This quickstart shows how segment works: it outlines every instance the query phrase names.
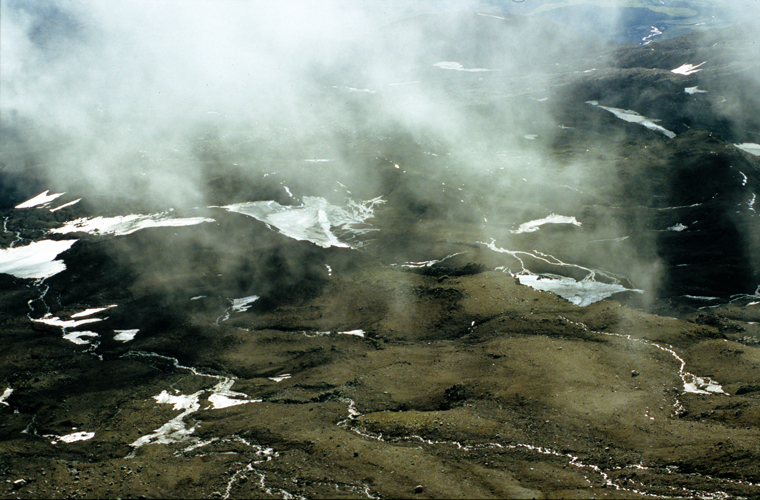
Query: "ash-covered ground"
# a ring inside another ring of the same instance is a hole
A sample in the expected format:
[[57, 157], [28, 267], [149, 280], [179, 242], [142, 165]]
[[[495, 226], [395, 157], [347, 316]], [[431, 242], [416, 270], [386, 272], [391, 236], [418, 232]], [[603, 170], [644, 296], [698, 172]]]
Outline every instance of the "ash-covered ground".
[[[305, 3], [295, 26], [307, 45], [279, 41], [277, 9], [253, 12], [197, 10], [215, 28], [226, 25], [234, 61], [214, 49], [189, 56], [172, 45], [175, 35], [192, 49], [212, 35], [180, 17], [150, 44], [121, 31], [142, 14], [129, 8], [115, 25], [103, 11], [3, 2], [4, 46], [16, 42], [28, 61], [4, 67], [0, 147], [3, 231], [0, 235], [0, 489], [4, 498], [598, 498], [752, 498], [760, 495], [760, 309], [756, 193], [760, 188], [759, 78], [752, 25], [692, 27], [704, 6], [622, 10], [626, 36], [638, 36], [651, 18], [664, 23], [638, 44], [616, 44], [555, 24], [565, 10], [520, 17], [491, 6], [401, 15], [370, 35], [327, 40], [303, 35], [315, 14]], [[249, 20], [265, 35], [250, 35], [230, 14]], [[268, 42], [249, 59], [241, 59], [250, 40]], [[51, 78], [33, 80], [34, 70]]]

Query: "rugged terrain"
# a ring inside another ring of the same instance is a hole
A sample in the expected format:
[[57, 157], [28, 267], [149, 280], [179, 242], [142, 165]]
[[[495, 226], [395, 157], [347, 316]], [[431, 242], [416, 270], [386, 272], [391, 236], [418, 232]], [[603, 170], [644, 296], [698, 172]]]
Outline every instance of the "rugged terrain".
[[[757, 63], [745, 50], [748, 28], [696, 33], [644, 46], [618, 45], [577, 35], [540, 19], [460, 13], [408, 19], [388, 27], [380, 45], [349, 44], [314, 71], [312, 107], [276, 122], [252, 121], [229, 128], [220, 114], [204, 114], [181, 152], [163, 144], [116, 159], [110, 167], [135, 171], [109, 193], [80, 170], [51, 173], [78, 144], [69, 137], [52, 137], [24, 115], [2, 121], [0, 266], [15, 252], [42, 241], [76, 241], [56, 256], [66, 267], [44, 277], [1, 274], [0, 296], [0, 486], [3, 498], [297, 498], [606, 498], [754, 498], [760, 495], [760, 311], [755, 194], [760, 187], [760, 161], [751, 146], [758, 140]], [[196, 190], [180, 200], [169, 183], [151, 196], [158, 178], [192, 177]], [[61, 197], [23, 207], [23, 203], [46, 189]], [[393, 74], [372, 72], [383, 59], [393, 59]], [[549, 51], [528, 50], [551, 35], [556, 42]]]

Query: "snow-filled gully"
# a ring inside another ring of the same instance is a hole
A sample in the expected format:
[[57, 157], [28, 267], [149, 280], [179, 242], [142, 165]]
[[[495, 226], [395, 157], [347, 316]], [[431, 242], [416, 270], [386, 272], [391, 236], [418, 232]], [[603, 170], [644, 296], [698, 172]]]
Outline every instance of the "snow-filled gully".
[[136, 449], [145, 445], [154, 443], [165, 444], [183, 442], [187, 440], [198, 440], [190, 437], [197, 426], [188, 427], [187, 417], [201, 408], [200, 398], [203, 394], [208, 393], [207, 400], [209, 405], [203, 409], [218, 409], [262, 401], [258, 399], [249, 399], [246, 394], [230, 390], [236, 379], [219, 375], [204, 373], [193, 367], [181, 365], [176, 358], [161, 355], [154, 353], [138, 351], [130, 351], [122, 357], [129, 357], [160, 360], [168, 363], [176, 369], [188, 371], [196, 376], [214, 379], [218, 381], [212, 388], [200, 390], [190, 395], [180, 394], [176, 389], [172, 395], [166, 390], [153, 397], [158, 404], [172, 404], [175, 410], [184, 410], [181, 414], [175, 417], [168, 422], [151, 433], [141, 437], [129, 445]]
[[[172, 444], [189, 443], [189, 445], [176, 451], [175, 454], [191, 454], [199, 450], [213, 453], [210, 449], [213, 445], [234, 442], [245, 445], [253, 452], [254, 456], [232, 473], [223, 490], [216, 493], [225, 500], [231, 496], [235, 485], [254, 475], [256, 484], [265, 494], [282, 498], [287, 500], [304, 499], [305, 497], [278, 487], [268, 485], [267, 471], [257, 466], [276, 458], [280, 455], [272, 448], [251, 443], [244, 438], [235, 434], [224, 437], [216, 437], [203, 441], [191, 436], [199, 424], [191, 425], [187, 420], [190, 415], [201, 409], [201, 399], [204, 394], [208, 394], [206, 398], [210, 404], [203, 409], [218, 409], [238, 405], [263, 401], [259, 399], [250, 399], [244, 394], [230, 390], [236, 379], [202, 372], [196, 368], [182, 365], [175, 358], [148, 352], [131, 351], [123, 356], [164, 362], [179, 370], [185, 370], [196, 376], [219, 380], [212, 388], [201, 390], [189, 395], [180, 394], [176, 390], [174, 395], [165, 390], [153, 397], [158, 404], [173, 404], [174, 410], [184, 410], [164, 425], [130, 444], [135, 449], [125, 458], [134, 458], [138, 448], [150, 444]], [[359, 493], [369, 498], [380, 498], [371, 494], [369, 487], [334, 483], [324, 483], [341, 491]]]

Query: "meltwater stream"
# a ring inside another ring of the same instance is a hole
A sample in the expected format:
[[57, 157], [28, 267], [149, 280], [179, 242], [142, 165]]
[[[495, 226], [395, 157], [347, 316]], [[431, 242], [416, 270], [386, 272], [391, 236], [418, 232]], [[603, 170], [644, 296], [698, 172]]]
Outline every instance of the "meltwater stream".
[[[505, 266], [500, 269], [513, 275], [523, 284], [539, 290], [552, 292], [578, 306], [583, 307], [622, 292], [628, 292], [643, 293], [643, 290], [625, 287], [621, 282], [626, 278], [615, 274], [574, 264], [566, 263], [552, 256], [537, 251], [531, 252], [509, 250], [496, 246], [495, 239], [488, 243], [481, 243], [494, 252], [510, 255], [519, 262], [520, 269], [513, 273], [510, 268]], [[558, 270], [557, 274], [543, 273], [537, 274], [531, 271], [526, 263], [529, 258], [554, 267]], [[559, 274], [564, 268], [568, 268], [585, 273], [585, 277], [581, 281]], [[605, 281], [599, 281], [596, 277], [602, 277]]]

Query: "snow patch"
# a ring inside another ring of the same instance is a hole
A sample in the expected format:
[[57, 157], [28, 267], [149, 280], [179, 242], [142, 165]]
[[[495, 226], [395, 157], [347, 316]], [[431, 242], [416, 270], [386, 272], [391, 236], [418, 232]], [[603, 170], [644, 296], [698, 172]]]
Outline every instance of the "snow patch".
[[63, 240], [59, 241], [49, 240], [40, 240], [25, 246], [0, 249], [0, 273], [9, 274], [18, 278], [33, 279], [41, 279], [48, 278], [65, 270], [65, 262], [55, 259], [58, 255], [69, 249], [77, 240]]
[[[727, 394], [722, 388], [722, 386], [708, 377], [698, 377], [688, 373], [687, 376], [684, 380], [684, 392], [699, 394]], [[691, 379], [688, 382], [687, 379]]]
[[706, 63], [706, 61], [702, 62], [702, 63], [695, 65], [689, 63], [683, 64], [683, 65], [671, 70], [672, 73], [683, 75], [687, 76], [695, 73], [701, 71], [700, 67]]
[[9, 404], [7, 401], [10, 396], [13, 392], [12, 388], [8, 387], [8, 389], [7, 387], [1, 396], [0, 394], [0, 404], [7, 406], [9, 406]]
[[274, 201], [264, 201], [240, 203], [221, 207], [229, 211], [247, 215], [278, 229], [281, 234], [300, 241], [308, 241], [324, 248], [332, 247], [355, 248], [361, 245], [354, 245], [341, 241], [341, 237], [350, 238], [372, 231], [366, 220], [374, 215], [373, 206], [384, 201], [379, 197], [360, 204], [349, 200], [349, 206], [345, 209], [332, 205], [325, 198], [304, 196], [302, 205], [298, 206], [281, 205]]
[[49, 211], [53, 213], [64, 208], [77, 204], [80, 200], [81, 202], [81, 198], [80, 198], [70, 202], [66, 203], [55, 208], [51, 208]]
[[584, 307], [607, 298], [617, 293], [628, 291], [642, 292], [638, 290], [631, 290], [622, 285], [599, 282], [592, 279], [586, 279], [579, 281], [572, 278], [556, 275], [519, 274], [516, 276], [520, 284], [529, 286], [534, 289], [551, 292], [567, 300], [576, 306]]
[[363, 337], [365, 336], [365, 332], [361, 329], [357, 329], [357, 330], [346, 331], [336, 332], [339, 334], [346, 335], [350, 335], [354, 336]]
[[247, 297], [233, 299], [231, 309], [235, 312], [243, 312], [247, 311], [254, 302], [261, 297], [254, 295]]
[[486, 72], [493, 71], [495, 70], [483, 68], [464, 68], [463, 65], [457, 62], [449, 61], [443, 61], [433, 64], [433, 66], [438, 67], [442, 69], [446, 69], [459, 71], [470, 72]]
[[91, 341], [84, 338], [85, 337], [99, 337], [99, 334], [94, 332], [88, 331], [82, 332], [72, 332], [64, 333], [63, 338], [64, 339], [78, 345], [86, 345], [91, 343]]
[[81, 232], [96, 235], [126, 235], [131, 234], [142, 229], [158, 227], [177, 227], [195, 225], [207, 222], [215, 222], [214, 219], [201, 217], [185, 218], [175, 218], [166, 213], [148, 215], [132, 214], [123, 216], [82, 218], [66, 222], [62, 227], [49, 230], [55, 234], [65, 234]]
[[688, 87], [684, 89], [684, 92], [688, 94], [693, 95], [699, 93], [707, 93], [707, 91], [698, 89], [698, 88], [699, 87], [696, 86], [692, 87]]
[[233, 391], [231, 389], [235, 382], [235, 379], [224, 378], [213, 388], [213, 392], [208, 399], [211, 404], [213, 409], [219, 409], [255, 402], [261, 402], [261, 400], [245, 399], [238, 399], [241, 398], [248, 398], [247, 394]]
[[742, 143], [738, 144], [734, 144], [734, 146], [746, 152], [756, 156], [760, 156], [760, 144], [754, 143]]
[[75, 328], [82, 325], [95, 322], [103, 321], [103, 318], [98, 318], [76, 319], [64, 320], [58, 317], [53, 316], [51, 313], [47, 313], [42, 318], [36, 319], [32, 319], [32, 321], [62, 328], [64, 329], [69, 328]]
[[115, 341], [126, 342], [133, 340], [136, 335], [139, 331], [139, 329], [133, 329], [129, 330], [114, 330], [115, 335], [113, 338]]
[[70, 443], [80, 441], [85, 441], [94, 438], [95, 434], [94, 432], [76, 432], [61, 436], [52, 436], [54, 439], [52, 443], [56, 445], [56, 441], [61, 441], [65, 443]]
[[506, 20], [507, 18], [495, 15], [482, 13], [478, 13], [476, 14], [480, 16], [494, 18], [502, 20]]
[[351, 87], [345, 87], [351, 92], [363, 92], [373, 94], [377, 93], [377, 91], [369, 89], [362, 89]]
[[512, 230], [509, 232], [517, 234], [533, 232], [539, 230], [540, 226], [547, 224], [571, 224], [580, 227], [581, 223], [577, 221], [574, 216], [566, 216], [554, 214], [553, 213], [544, 218], [522, 223], [517, 230]]
[[50, 190], [46, 190], [38, 195], [14, 207], [17, 209], [21, 209], [37, 207], [43, 208], [51, 202], [66, 193], [60, 193], [48, 194]]
[[113, 304], [115, 305], [111, 305], [104, 307], [87, 309], [78, 313], [72, 314], [70, 318], [77, 318], [90, 316], [106, 310], [112, 308], [117, 307], [117, 305]]
[[613, 114], [617, 117], [625, 121], [641, 125], [651, 130], [661, 133], [669, 138], [674, 138], [676, 134], [655, 123], [656, 120], [650, 119], [642, 115], [635, 111], [599, 105], [598, 101], [586, 101], [586, 103], [596, 106]]

